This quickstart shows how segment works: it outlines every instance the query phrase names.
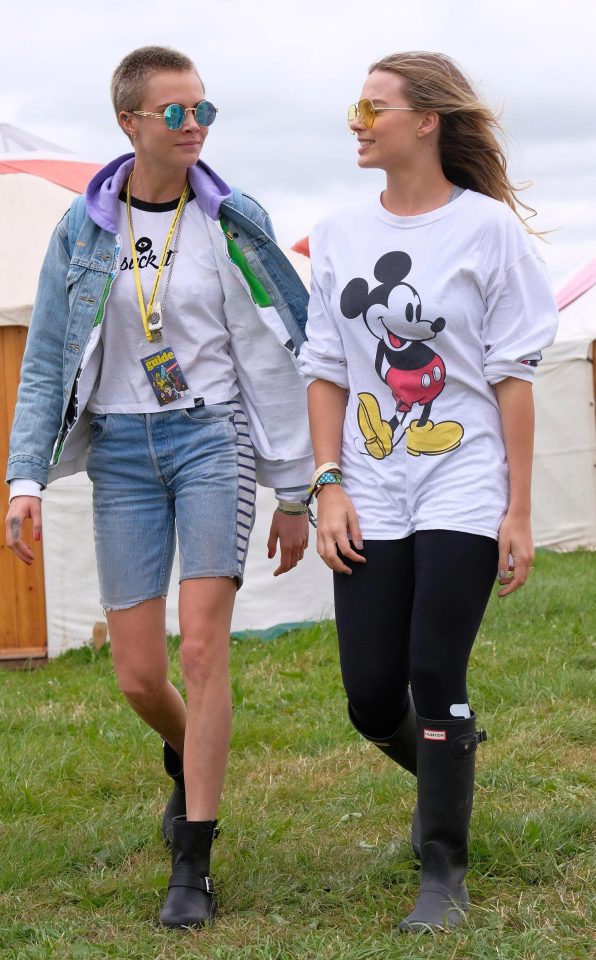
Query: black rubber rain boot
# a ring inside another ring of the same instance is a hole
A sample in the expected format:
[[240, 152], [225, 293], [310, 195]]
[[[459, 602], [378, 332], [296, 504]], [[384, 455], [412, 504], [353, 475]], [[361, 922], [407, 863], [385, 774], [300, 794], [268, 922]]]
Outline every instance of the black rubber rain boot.
[[[399, 725], [393, 734], [384, 738], [374, 738], [364, 733], [359, 727], [348, 702], [348, 712], [351, 723], [360, 734], [403, 768], [416, 776], [417, 770], [417, 745], [416, 716], [411, 691], [408, 689], [408, 707]], [[420, 821], [418, 811], [418, 804], [416, 804], [413, 811], [411, 833], [411, 845], [416, 858], [420, 860]]]
[[485, 731], [475, 732], [475, 714], [471, 718], [431, 721], [417, 717], [418, 749], [418, 803], [421, 827], [421, 877], [419, 894], [413, 912], [400, 923], [400, 931], [419, 932], [450, 928], [463, 921], [470, 904], [465, 880], [468, 864], [468, 832], [472, 809], [474, 782], [475, 753], [478, 743], [487, 739]]
[[217, 821], [187, 821], [185, 817], [178, 817], [173, 819], [172, 853], [172, 871], [168, 886], [168, 894], [160, 915], [161, 925], [174, 928], [199, 927], [214, 919], [216, 911], [213, 881], [210, 876], [210, 852], [213, 839], [218, 834]]
[[163, 741], [163, 760], [165, 771], [174, 781], [174, 786], [163, 815], [162, 824], [162, 833], [166, 846], [170, 847], [172, 840], [172, 822], [175, 817], [186, 816], [186, 804], [183, 768], [179, 755], [174, 750], [167, 741]]

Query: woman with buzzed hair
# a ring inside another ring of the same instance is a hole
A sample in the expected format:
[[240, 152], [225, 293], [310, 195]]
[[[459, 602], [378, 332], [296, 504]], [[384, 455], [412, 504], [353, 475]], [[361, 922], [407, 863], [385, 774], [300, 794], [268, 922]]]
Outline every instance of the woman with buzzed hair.
[[[228, 664], [229, 633], [235, 595], [242, 582], [249, 536], [253, 525], [256, 480], [275, 489], [278, 500], [267, 544], [270, 559], [281, 549], [274, 576], [289, 571], [302, 557], [309, 537], [306, 510], [302, 503], [311, 466], [304, 387], [295, 360], [304, 339], [306, 290], [275, 242], [269, 216], [256, 201], [226, 183], [199, 158], [217, 113], [190, 58], [168, 48], [144, 47], [126, 56], [113, 75], [112, 94], [118, 122], [135, 151], [117, 158], [100, 171], [57, 226], [43, 266], [23, 363], [8, 464], [10, 491], [6, 542], [22, 561], [32, 563], [32, 553], [23, 536], [23, 521], [31, 518], [34, 539], [41, 537], [41, 492], [50, 480], [86, 467], [93, 484], [94, 529], [102, 604], [106, 611], [116, 675], [123, 694], [142, 719], [162, 736], [165, 768], [174, 782], [161, 829], [172, 850], [172, 875], [160, 922], [171, 927], [200, 926], [215, 916], [214, 886], [210, 875], [210, 853], [226, 765], [232, 716]], [[164, 607], [177, 537], [180, 557], [180, 653], [187, 703], [168, 679]]]

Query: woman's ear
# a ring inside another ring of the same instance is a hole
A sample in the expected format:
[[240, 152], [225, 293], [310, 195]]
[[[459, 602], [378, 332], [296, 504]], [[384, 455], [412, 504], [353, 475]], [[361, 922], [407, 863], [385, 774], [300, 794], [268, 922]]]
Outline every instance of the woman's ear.
[[118, 122], [124, 132], [132, 142], [135, 138], [136, 122], [132, 113], [128, 111], [121, 111], [118, 115]]
[[421, 117], [416, 134], [420, 137], [425, 137], [439, 129], [440, 121], [440, 115], [435, 111], [427, 111], [421, 115]]

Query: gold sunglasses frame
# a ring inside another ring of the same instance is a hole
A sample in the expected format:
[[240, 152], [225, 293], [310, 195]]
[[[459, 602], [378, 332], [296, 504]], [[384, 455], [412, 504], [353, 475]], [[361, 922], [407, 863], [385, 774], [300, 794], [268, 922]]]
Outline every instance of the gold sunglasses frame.
[[[364, 98], [352, 104], [348, 107], [348, 123], [351, 135], [355, 135], [355, 131], [351, 129], [350, 125], [358, 118], [366, 129], [371, 129], [376, 118], [376, 114], [383, 111], [402, 111], [415, 112], [415, 108], [400, 106], [376, 106], [369, 98]], [[372, 111], [372, 120], [370, 124], [367, 124], [359, 108], [362, 103], [370, 104]], [[353, 111], [355, 116], [350, 116]]]
[[[133, 115], [147, 117], [151, 117], [160, 119], [164, 119], [166, 113], [153, 112], [136, 110], [130, 111]], [[191, 112], [194, 114], [200, 103], [209, 102], [204, 100], [199, 102], [196, 107], [184, 107], [180, 104], [176, 104], [181, 106], [185, 114], [185, 120], [187, 112]], [[214, 108], [216, 116], [219, 110], [215, 105], [211, 104]], [[185, 121], [184, 120], [181, 126], [183, 126]], [[195, 122], [198, 122], [195, 117]], [[175, 129], [182, 129], [180, 127]], [[176, 130], [172, 131], [176, 133]]]

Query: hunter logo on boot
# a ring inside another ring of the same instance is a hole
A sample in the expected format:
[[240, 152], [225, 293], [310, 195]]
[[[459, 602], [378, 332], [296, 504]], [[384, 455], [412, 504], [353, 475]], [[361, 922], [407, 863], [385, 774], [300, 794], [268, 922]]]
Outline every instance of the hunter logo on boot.
[[447, 741], [447, 730], [436, 730], [424, 728], [424, 739], [426, 740]]

